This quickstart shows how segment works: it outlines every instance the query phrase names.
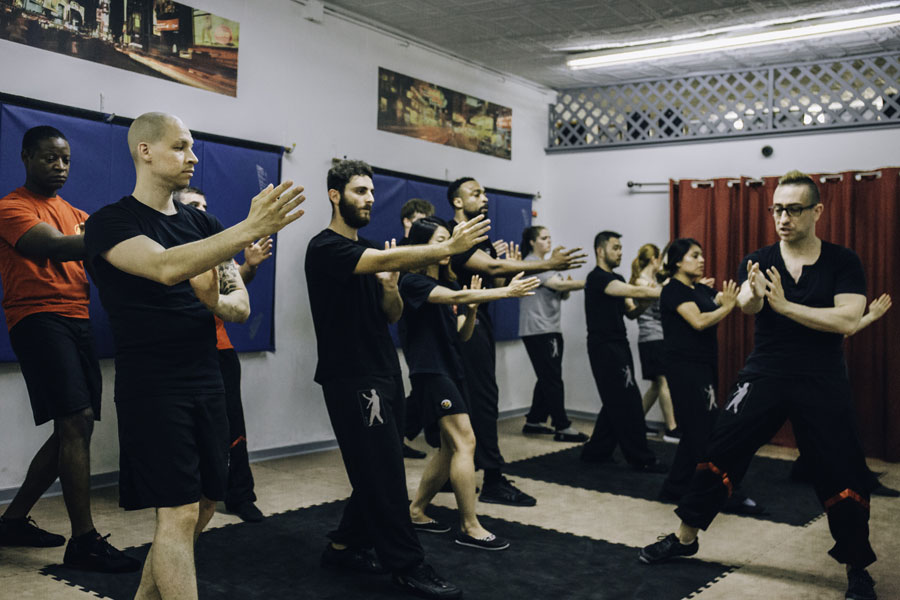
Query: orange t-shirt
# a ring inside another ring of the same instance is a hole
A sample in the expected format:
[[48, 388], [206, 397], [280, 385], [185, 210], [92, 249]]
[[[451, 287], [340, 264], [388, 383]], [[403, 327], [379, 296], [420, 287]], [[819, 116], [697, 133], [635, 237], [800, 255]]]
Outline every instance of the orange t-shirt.
[[82, 261], [70, 261], [60, 262], [47, 259], [30, 259], [19, 253], [15, 247], [21, 236], [41, 221], [55, 228], [65, 235], [77, 234], [77, 226], [85, 221], [90, 215], [73, 207], [60, 197], [44, 197], [20, 187], [0, 200], [0, 278], [3, 290], [2, 306], [5, 313], [8, 328], [12, 328], [21, 319], [33, 313], [50, 312], [72, 318], [89, 318], [89, 285]]
[[217, 350], [222, 350], [233, 349], [233, 346], [228, 336], [224, 325], [224, 321], [218, 316], [214, 315], [216, 327]]

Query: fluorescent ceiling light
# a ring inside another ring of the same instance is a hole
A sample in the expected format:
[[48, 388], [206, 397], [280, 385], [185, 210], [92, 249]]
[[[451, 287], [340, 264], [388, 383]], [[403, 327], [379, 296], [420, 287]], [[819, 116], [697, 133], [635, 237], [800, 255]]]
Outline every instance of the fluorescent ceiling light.
[[900, 12], [870, 17], [789, 28], [784, 28], [753, 34], [725, 37], [680, 44], [657, 45], [637, 50], [594, 52], [573, 56], [567, 60], [567, 66], [573, 70], [594, 68], [632, 63], [664, 58], [668, 58], [742, 48], [827, 36], [869, 29], [900, 25]]

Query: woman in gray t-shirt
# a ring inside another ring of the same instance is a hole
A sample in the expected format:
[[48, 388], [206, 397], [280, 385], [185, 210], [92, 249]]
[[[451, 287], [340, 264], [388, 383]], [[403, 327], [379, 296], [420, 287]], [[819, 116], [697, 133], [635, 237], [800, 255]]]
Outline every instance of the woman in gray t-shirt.
[[[541, 283], [534, 295], [521, 298], [520, 305], [519, 333], [537, 376], [531, 407], [523, 427], [523, 433], [554, 434], [554, 440], [566, 442], [584, 442], [588, 440], [588, 436], [572, 427], [565, 410], [562, 368], [563, 341], [560, 324], [561, 300], [566, 299], [571, 291], [584, 289], [585, 281], [562, 277], [561, 272], [549, 271], [536, 274]], [[542, 260], [553, 249], [550, 234], [546, 227], [532, 226], [524, 230], [521, 247], [523, 260]], [[550, 416], [553, 428], [549, 428], [544, 423]]]

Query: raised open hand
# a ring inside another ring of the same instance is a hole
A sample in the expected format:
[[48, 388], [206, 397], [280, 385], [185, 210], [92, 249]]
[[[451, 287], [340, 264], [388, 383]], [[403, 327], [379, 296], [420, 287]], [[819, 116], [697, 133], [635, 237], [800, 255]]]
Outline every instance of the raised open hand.
[[880, 319], [891, 307], [892, 303], [891, 295], [885, 293], [880, 296], [871, 302], [868, 308], [868, 311], [872, 316], [874, 320]]
[[295, 210], [305, 199], [302, 186], [293, 187], [293, 182], [288, 180], [275, 187], [270, 184], [252, 199], [249, 213], [244, 223], [249, 227], [254, 239], [259, 239], [277, 232], [303, 215], [305, 211]]
[[447, 242], [450, 250], [451, 254], [459, 254], [480, 243], [487, 240], [487, 233], [490, 229], [490, 220], [485, 217], [482, 213], [474, 218], [456, 225], [451, 237]]
[[559, 246], [552, 251], [550, 259], [554, 270], [567, 270], [576, 268], [582, 266], [585, 262], [587, 256], [580, 247], [567, 250], [563, 247]]
[[248, 246], [244, 250], [244, 259], [247, 265], [251, 267], [256, 267], [261, 263], [272, 256], [272, 251], [273, 242], [271, 237], [267, 236], [260, 239]]
[[512, 278], [507, 286], [507, 297], [520, 297], [534, 295], [534, 290], [540, 286], [540, 282], [538, 278], [533, 276], [524, 279], [524, 272], [519, 272]]
[[[388, 288], [396, 288], [398, 284], [400, 272], [396, 271], [385, 271], [375, 273], [377, 279], [382, 286]], [[384, 248], [386, 251], [397, 247], [396, 239], [392, 238], [390, 241], [385, 241]]]

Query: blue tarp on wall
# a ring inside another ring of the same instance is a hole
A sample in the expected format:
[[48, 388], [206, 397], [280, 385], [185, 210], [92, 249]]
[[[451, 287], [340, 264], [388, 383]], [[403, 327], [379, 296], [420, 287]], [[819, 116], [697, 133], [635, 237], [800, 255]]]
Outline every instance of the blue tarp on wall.
[[[393, 238], [402, 239], [403, 229], [400, 219], [400, 209], [408, 199], [416, 197], [427, 200], [435, 206], [437, 216], [446, 220], [452, 219], [453, 211], [446, 197], [447, 183], [394, 173], [376, 172], [374, 180], [375, 200], [369, 225], [360, 230], [360, 235], [378, 244]], [[488, 190], [489, 206], [488, 216], [491, 220], [490, 239], [520, 242], [523, 229], [531, 225], [532, 213], [532, 197], [524, 195]], [[495, 336], [497, 340], [518, 340], [518, 317], [519, 305], [517, 299], [506, 299], [489, 304], [489, 310], [495, 325]]]
[[[25, 182], [25, 172], [20, 158], [22, 137], [26, 130], [36, 125], [50, 125], [62, 131], [69, 141], [72, 155], [69, 179], [59, 194], [74, 206], [90, 214], [105, 205], [116, 201], [133, 190], [135, 173], [127, 145], [127, 126], [7, 104], [0, 106], [0, 197]], [[246, 217], [251, 198], [267, 185], [280, 182], [281, 153], [197, 139], [193, 148], [199, 159], [191, 184], [205, 191], [209, 209], [227, 228]], [[231, 340], [238, 351], [274, 350], [274, 293], [275, 271], [274, 259], [270, 259], [261, 265], [255, 278], [249, 286], [252, 313], [247, 325], [226, 324]], [[107, 315], [100, 304], [96, 288], [91, 286], [91, 318], [100, 357], [110, 357], [114, 354]], [[0, 362], [16, 361], [7, 335], [0, 335]]]

